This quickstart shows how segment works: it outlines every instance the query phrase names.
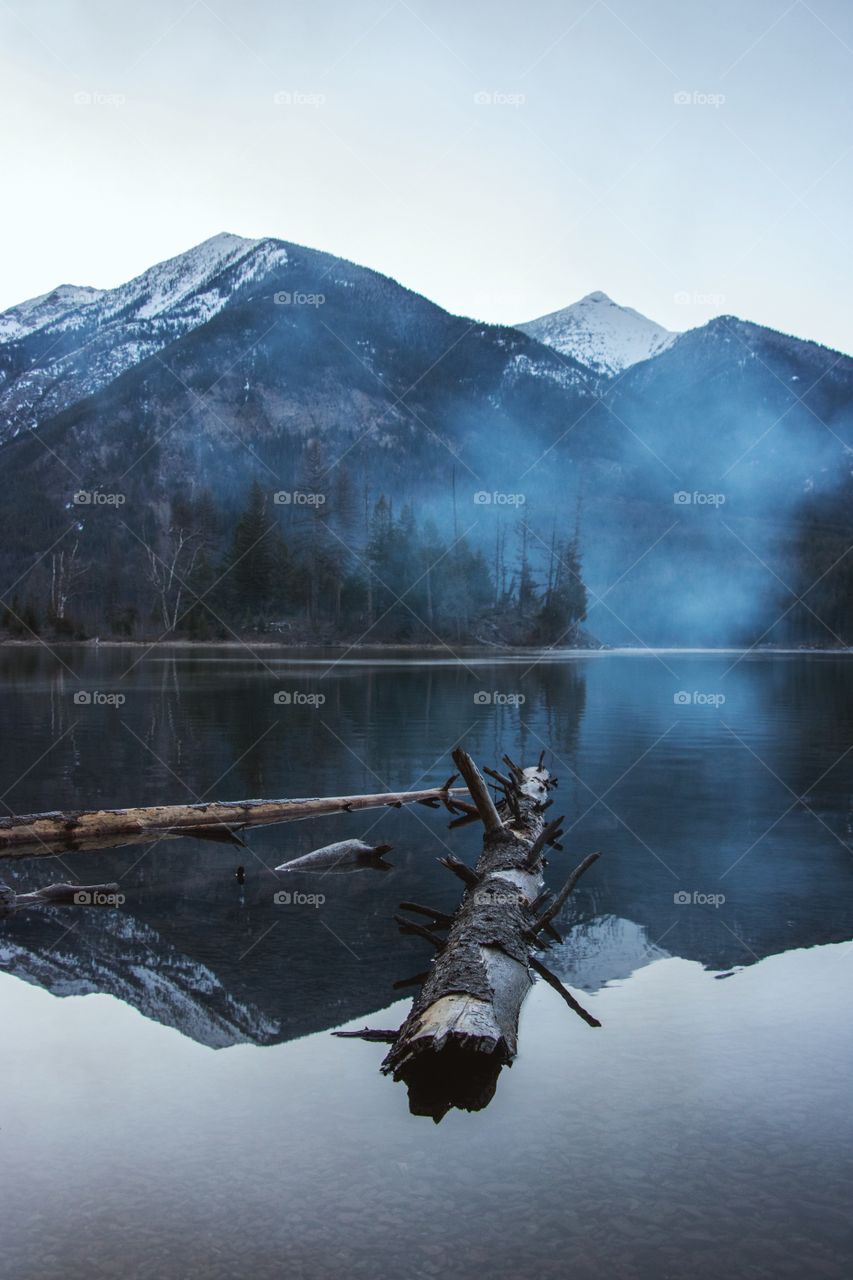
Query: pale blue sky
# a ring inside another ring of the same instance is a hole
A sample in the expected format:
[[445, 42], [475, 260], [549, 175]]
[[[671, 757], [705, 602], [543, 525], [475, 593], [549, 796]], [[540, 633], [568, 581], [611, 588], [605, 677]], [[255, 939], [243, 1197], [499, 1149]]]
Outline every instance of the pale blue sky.
[[518, 322], [554, 310], [597, 288], [672, 328], [687, 328], [724, 310], [850, 351], [853, 256], [850, 251], [853, 48], [853, 6], [845, 0], [529, 0], [240, 0], [4, 0], [0, 6], [3, 179], [1, 308], [65, 282], [109, 287], [223, 229], [248, 236], [272, 235], [320, 248], [380, 269], [450, 309], [491, 321]]

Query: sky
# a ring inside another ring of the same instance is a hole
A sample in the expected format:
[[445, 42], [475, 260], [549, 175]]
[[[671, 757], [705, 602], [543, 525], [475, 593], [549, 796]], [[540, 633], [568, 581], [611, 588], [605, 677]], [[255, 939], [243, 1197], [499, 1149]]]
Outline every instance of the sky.
[[556, 310], [597, 289], [678, 331], [727, 312], [850, 352], [853, 257], [849, 246], [853, 96], [853, 5], [844, 0], [364, 0], [4, 0], [0, 4], [0, 89], [2, 168], [0, 309], [64, 283], [111, 287], [223, 230], [250, 237], [272, 236], [328, 251], [382, 271], [453, 311], [491, 322], [516, 323]]

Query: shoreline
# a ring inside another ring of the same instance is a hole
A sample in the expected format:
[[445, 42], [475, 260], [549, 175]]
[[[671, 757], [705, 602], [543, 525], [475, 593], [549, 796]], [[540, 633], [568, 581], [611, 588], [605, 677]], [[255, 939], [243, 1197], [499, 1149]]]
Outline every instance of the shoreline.
[[253, 650], [279, 651], [286, 655], [318, 650], [341, 653], [406, 654], [447, 654], [452, 660], [459, 655], [483, 657], [527, 657], [534, 655], [560, 657], [627, 656], [742, 654], [782, 656], [851, 656], [853, 647], [804, 645], [799, 647], [767, 645], [755, 646], [683, 646], [671, 645], [649, 646], [600, 646], [554, 648], [539, 646], [502, 646], [490, 644], [443, 644], [314, 642], [294, 643], [266, 640], [195, 641], [191, 640], [153, 641], [116, 639], [81, 641], [5, 638], [0, 641], [0, 649], [92, 650], [111, 649], [182, 651], [190, 653], [214, 650], [245, 651], [251, 654]]

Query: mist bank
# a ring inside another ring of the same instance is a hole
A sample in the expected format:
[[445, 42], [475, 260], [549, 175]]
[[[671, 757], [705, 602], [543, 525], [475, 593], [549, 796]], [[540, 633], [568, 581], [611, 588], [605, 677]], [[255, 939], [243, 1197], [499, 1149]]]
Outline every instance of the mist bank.
[[[322, 254], [287, 246], [286, 262], [273, 259], [233, 290], [221, 312], [148, 356], [64, 409], [38, 418], [0, 448], [6, 487], [0, 518], [0, 579], [9, 635], [220, 638], [251, 634], [307, 642], [577, 643], [580, 627], [602, 644], [639, 646], [846, 645], [853, 637], [851, 606], [853, 363], [848, 357], [727, 316], [685, 334], [664, 352], [613, 377], [602, 376], [517, 330], [453, 317], [392, 281]], [[48, 334], [6, 345], [7, 374], [26, 390], [25, 362], [42, 360]], [[258, 555], [249, 546], [252, 528], [268, 543]], [[323, 296], [323, 305], [294, 305], [293, 299]]]

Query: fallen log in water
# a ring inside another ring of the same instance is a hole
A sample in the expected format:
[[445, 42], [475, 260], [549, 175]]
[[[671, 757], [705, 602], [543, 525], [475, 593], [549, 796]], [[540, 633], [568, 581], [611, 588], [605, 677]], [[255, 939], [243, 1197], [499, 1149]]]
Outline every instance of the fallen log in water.
[[411, 1111], [440, 1119], [452, 1105], [475, 1111], [489, 1103], [501, 1069], [515, 1058], [520, 1009], [533, 981], [531, 968], [542, 975], [590, 1026], [600, 1025], [532, 953], [547, 946], [546, 936], [557, 936], [552, 922], [582, 873], [600, 856], [596, 853], [584, 859], [549, 907], [550, 892], [544, 891], [543, 860], [548, 845], [559, 847], [560, 819], [547, 825], [543, 817], [554, 782], [540, 760], [538, 766], [522, 769], [505, 757], [511, 776], [499, 775], [504, 799], [496, 806], [474, 761], [459, 748], [453, 753], [485, 828], [482, 853], [474, 869], [451, 857], [440, 860], [467, 884], [463, 901], [453, 918], [418, 904], [402, 904], [431, 923], [427, 925], [396, 917], [403, 930], [428, 940], [438, 953], [409, 1014], [398, 1033], [382, 1032], [365, 1038], [394, 1040], [381, 1069], [408, 1084]]
[[281, 823], [294, 819], [387, 806], [397, 807], [416, 802], [432, 806], [468, 793], [463, 789], [451, 789], [455, 774], [441, 787], [414, 791], [300, 799], [255, 800], [142, 807], [110, 810], [52, 812], [0, 818], [0, 857], [16, 858], [46, 856], [68, 851], [87, 851], [186, 836], [240, 843], [238, 832], [251, 827]]

